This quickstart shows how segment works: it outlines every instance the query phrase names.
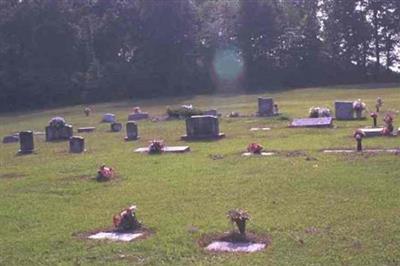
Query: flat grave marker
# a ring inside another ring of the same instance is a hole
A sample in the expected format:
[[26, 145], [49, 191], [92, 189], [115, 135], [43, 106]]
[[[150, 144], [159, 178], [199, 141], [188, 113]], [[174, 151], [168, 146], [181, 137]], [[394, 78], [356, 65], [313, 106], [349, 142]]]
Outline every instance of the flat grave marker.
[[332, 127], [333, 123], [332, 124], [333, 120], [331, 117], [322, 117], [318, 118], [309, 118], [295, 119], [291, 122], [290, 127], [296, 128], [297, 127], [315, 127], [319, 128], [324, 127]]

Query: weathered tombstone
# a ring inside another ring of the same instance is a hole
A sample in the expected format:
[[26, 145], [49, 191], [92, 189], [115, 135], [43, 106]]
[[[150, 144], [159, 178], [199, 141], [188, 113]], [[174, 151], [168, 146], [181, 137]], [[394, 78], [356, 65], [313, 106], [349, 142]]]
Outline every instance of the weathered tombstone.
[[332, 125], [332, 118], [330, 117], [322, 117], [320, 118], [311, 118], [295, 119], [292, 121], [290, 127], [331, 127]]
[[224, 133], [219, 133], [219, 125], [218, 118], [214, 116], [201, 115], [199, 116], [192, 116], [186, 119], [186, 131], [187, 135], [181, 137], [181, 139], [185, 140], [208, 139], [218, 139], [226, 136]]
[[67, 125], [67, 124], [62, 127], [58, 127], [48, 126], [45, 128], [46, 136], [46, 141], [69, 140], [68, 139], [73, 135], [73, 128], [71, 125]]
[[19, 133], [20, 147], [19, 153], [22, 154], [29, 154], [33, 152], [34, 150], [34, 145], [33, 132], [31, 131], [23, 131]]
[[258, 115], [261, 116], [273, 116], [274, 114], [274, 102], [272, 98], [265, 98], [259, 97], [258, 100]]
[[139, 138], [138, 133], [138, 128], [137, 124], [133, 121], [128, 121], [126, 124], [126, 135], [125, 140], [128, 141], [133, 140], [137, 140]]
[[108, 123], [112, 123], [116, 122], [116, 118], [114, 114], [110, 113], [107, 113], [103, 115], [102, 122]]
[[66, 124], [64, 118], [60, 117], [55, 117], [50, 120], [49, 125], [45, 128], [46, 140], [47, 141], [68, 140], [73, 134], [73, 127], [70, 125]]
[[122, 127], [122, 124], [120, 123], [115, 122], [113, 123], [112, 123], [110, 127], [112, 132], [117, 132], [121, 131]]
[[335, 101], [335, 115], [337, 120], [352, 120], [354, 119], [354, 115], [353, 102], [351, 101]]
[[81, 153], [85, 151], [85, 145], [84, 138], [80, 136], [74, 136], [70, 138], [69, 143], [70, 152], [73, 153]]
[[19, 141], [19, 135], [9, 135], [4, 137], [2, 142], [5, 144], [10, 143], [14, 143]]

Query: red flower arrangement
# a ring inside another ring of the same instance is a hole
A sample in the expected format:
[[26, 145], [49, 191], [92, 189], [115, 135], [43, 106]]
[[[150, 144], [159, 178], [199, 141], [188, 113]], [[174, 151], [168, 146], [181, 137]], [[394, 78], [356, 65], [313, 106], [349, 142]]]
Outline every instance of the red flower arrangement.
[[262, 150], [263, 150], [263, 146], [259, 145], [261, 144], [254, 143], [250, 143], [252, 144], [249, 144], [247, 148], [248, 152], [255, 154], [261, 154]]
[[130, 207], [123, 210], [118, 214], [113, 216], [113, 224], [116, 230], [119, 231], [123, 231], [134, 230], [140, 228], [141, 225], [139, 221], [137, 220], [135, 215], [136, 207], [135, 205], [130, 206]]
[[152, 154], [159, 154], [163, 152], [164, 146], [164, 141], [162, 140], [151, 140], [149, 146], [149, 153]]
[[110, 167], [108, 167], [104, 165], [102, 165], [99, 169], [98, 174], [96, 178], [99, 181], [107, 181], [113, 178], [114, 176], [114, 170]]

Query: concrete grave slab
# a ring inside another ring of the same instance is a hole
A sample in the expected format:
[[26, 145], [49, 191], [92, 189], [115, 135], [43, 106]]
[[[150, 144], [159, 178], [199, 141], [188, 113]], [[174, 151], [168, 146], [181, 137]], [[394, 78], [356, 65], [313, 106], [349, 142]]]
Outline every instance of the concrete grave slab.
[[400, 149], [364, 149], [361, 151], [346, 149], [337, 149], [333, 150], [323, 150], [324, 153], [332, 154], [339, 153], [400, 153]]
[[271, 130], [271, 128], [250, 128], [250, 131], [267, 131]]
[[243, 152], [242, 156], [247, 156], [245, 157], [252, 156], [272, 156], [276, 154], [272, 152], [263, 152], [260, 154], [256, 154], [248, 152], [244, 153]]
[[90, 239], [103, 240], [108, 240], [119, 241], [128, 242], [138, 238], [142, 236], [144, 234], [142, 233], [129, 233], [111, 232], [100, 232], [89, 236], [88, 238]]
[[[380, 133], [382, 133], [383, 128], [361, 128], [363, 129], [359, 129], [365, 134], [366, 137], [371, 137], [384, 136]], [[397, 132], [400, 130], [400, 128], [399, 128]], [[392, 135], [395, 136], [397, 135]]]
[[[191, 151], [189, 146], [166, 146], [168, 147], [164, 147], [163, 152], [170, 153], [182, 153]], [[145, 148], [139, 148], [135, 150], [135, 152], [140, 153], [145, 153], [149, 152], [149, 148], [147, 147], [143, 147]]]
[[294, 128], [299, 127], [315, 127], [319, 128], [324, 127], [332, 127], [333, 123], [333, 121], [332, 117], [323, 117], [319, 118], [309, 118], [295, 119], [291, 122], [290, 127]]
[[231, 252], [242, 252], [251, 253], [263, 250], [266, 246], [266, 244], [261, 243], [241, 242], [234, 242], [218, 241], [214, 241], [206, 247], [206, 250], [210, 251]]

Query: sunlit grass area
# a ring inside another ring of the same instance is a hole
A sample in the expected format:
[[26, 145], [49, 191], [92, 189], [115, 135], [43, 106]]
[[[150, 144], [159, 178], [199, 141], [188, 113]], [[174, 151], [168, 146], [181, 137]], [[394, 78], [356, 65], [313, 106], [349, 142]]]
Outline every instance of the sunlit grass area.
[[[372, 87], [355, 86], [301, 89], [259, 94], [225, 95], [214, 95], [119, 102], [92, 105], [92, 115], [86, 117], [81, 106], [13, 114], [0, 114], [0, 137], [23, 130], [42, 131], [53, 116], [62, 116], [76, 128], [86, 126], [96, 126], [96, 132], [79, 134], [85, 137], [87, 152], [80, 154], [69, 154], [67, 142], [47, 143], [41, 135], [35, 135], [35, 155], [16, 156], [19, 144], [0, 144], [0, 265], [69, 265], [73, 264], [109, 265], [113, 264], [182, 265], [400, 265], [400, 177], [399, 154], [362, 154], [342, 155], [324, 154], [320, 150], [335, 148], [356, 148], [352, 133], [358, 127], [371, 126], [372, 122], [369, 118], [361, 121], [334, 121], [334, 127], [323, 129], [288, 129], [289, 119], [307, 117], [310, 106], [327, 106], [333, 110], [333, 100], [355, 100], [360, 98], [372, 109], [378, 96], [384, 99], [383, 112], [390, 111], [395, 112], [400, 109], [400, 88], [396, 86], [378, 86]], [[201, 109], [216, 108], [223, 114], [220, 120], [220, 128], [227, 138], [217, 141], [184, 142], [179, 139], [185, 132], [185, 122], [181, 120], [153, 122], [149, 120], [138, 122], [140, 141], [124, 142], [125, 132], [111, 133], [108, 124], [100, 123], [102, 114], [108, 112], [115, 113], [119, 121], [125, 123], [133, 106], [137, 106], [154, 116], [164, 116], [167, 106], [191, 104]], [[246, 255], [214, 254], [206, 253], [196, 243], [203, 234], [229, 231], [231, 227], [225, 213], [236, 206], [246, 209], [253, 216], [247, 227], [250, 231], [269, 234], [273, 242], [265, 251]], [[134, 203], [138, 206], [137, 217], [155, 233], [149, 239], [128, 243], [121, 243], [83, 240], [75, 236], [80, 233], [111, 226], [113, 214]], [[192, 152], [183, 154], [165, 154], [152, 156], [133, 152], [135, 148], [147, 146], [149, 139], [164, 139], [167, 145], [190, 145]], [[247, 116], [257, 112], [257, 96], [272, 96], [279, 105], [282, 116], [271, 118], [245, 117], [227, 119], [226, 114], [235, 111]], [[247, 158], [240, 156], [250, 142], [260, 143], [268, 150], [276, 151], [277, 155], [269, 157]], [[104, 163], [115, 168], [120, 179], [107, 183], [98, 183], [90, 178], [95, 177], [97, 168]], [[366, 148], [400, 148], [399, 138], [376, 137], [363, 140]], [[271, 127], [270, 131], [249, 131], [253, 127]], [[317, 228], [315, 233], [307, 233], [307, 228]], [[396, 117], [395, 125], [399, 125], [400, 117]], [[383, 124], [381, 116], [378, 123]]]

